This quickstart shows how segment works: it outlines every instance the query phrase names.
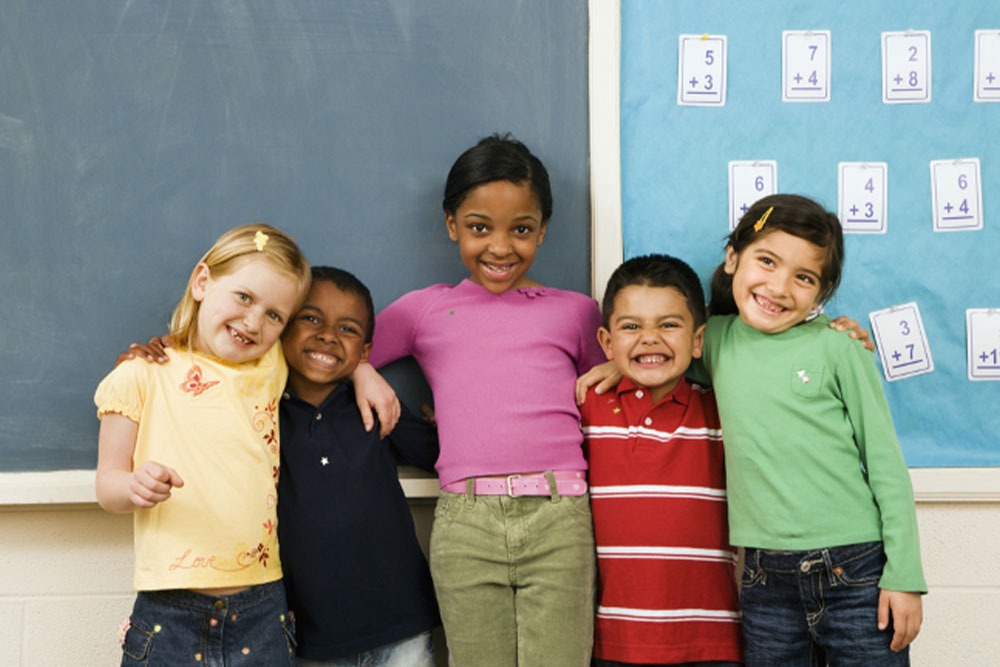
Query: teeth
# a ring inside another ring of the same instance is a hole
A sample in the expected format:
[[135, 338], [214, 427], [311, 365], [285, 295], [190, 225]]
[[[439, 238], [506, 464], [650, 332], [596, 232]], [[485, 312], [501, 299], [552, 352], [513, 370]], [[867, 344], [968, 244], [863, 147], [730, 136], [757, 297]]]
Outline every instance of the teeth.
[[253, 342], [252, 340], [244, 336], [238, 332], [234, 329], [230, 329], [231, 336], [241, 343], [246, 344], [252, 344]]
[[763, 309], [769, 312], [777, 314], [782, 312], [786, 309], [778, 304], [760, 295], [754, 295], [755, 302]]
[[316, 352], [308, 352], [307, 357], [321, 364], [333, 366], [337, 364], [339, 361], [335, 356]]
[[665, 355], [643, 355], [636, 358], [636, 362], [646, 364], [657, 363], [664, 363], [667, 359]]

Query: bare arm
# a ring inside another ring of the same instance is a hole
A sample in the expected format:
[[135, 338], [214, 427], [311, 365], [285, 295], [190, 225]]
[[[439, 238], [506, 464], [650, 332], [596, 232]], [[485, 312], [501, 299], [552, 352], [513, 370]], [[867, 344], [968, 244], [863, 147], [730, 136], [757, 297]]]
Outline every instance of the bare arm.
[[380, 422], [380, 437], [384, 438], [392, 431], [400, 417], [401, 410], [399, 400], [394, 390], [368, 362], [361, 362], [350, 376], [354, 384], [357, 403], [366, 431], [370, 431], [374, 424], [373, 408], [378, 415]]
[[138, 427], [137, 423], [118, 413], [107, 413], [102, 417], [99, 438], [99, 451], [96, 480], [96, 494], [100, 506], [109, 512], [122, 513], [133, 511], [137, 507], [152, 507], [170, 497], [171, 488], [183, 486], [184, 482], [174, 470], [149, 460], [133, 472], [132, 459]]

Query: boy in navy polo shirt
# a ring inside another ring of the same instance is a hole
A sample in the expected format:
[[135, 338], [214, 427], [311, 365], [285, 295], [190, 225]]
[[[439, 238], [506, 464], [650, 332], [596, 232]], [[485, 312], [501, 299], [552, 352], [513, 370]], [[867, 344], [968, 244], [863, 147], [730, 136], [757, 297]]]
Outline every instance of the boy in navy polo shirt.
[[347, 380], [359, 362], [367, 359], [375, 323], [370, 291], [354, 275], [331, 267], [313, 267], [312, 286], [303, 306], [288, 325], [281, 342], [289, 368], [288, 386], [280, 404], [281, 458], [278, 499], [278, 530], [288, 603], [295, 617], [298, 665], [380, 664], [429, 667], [435, 663], [430, 631], [439, 621], [428, 565], [416, 539], [411, 514], [399, 482], [391, 448], [419, 467], [431, 470], [439, 452], [435, 427], [403, 408], [399, 422], [386, 440], [379, 440], [377, 426], [367, 433], [356, 405], [353, 387]]
[[685, 262], [663, 255], [650, 255], [625, 261], [610, 277], [602, 305], [603, 326], [597, 334], [603, 350], [624, 377], [615, 389], [599, 396], [591, 388], [581, 408], [599, 567], [599, 603], [595, 625], [594, 666], [601, 667], [628, 665], [688, 665], [729, 667], [742, 664], [739, 609], [735, 577], [735, 550], [729, 545], [722, 436], [713, 392], [685, 381], [684, 374], [693, 358], [700, 357], [706, 318], [705, 301], [698, 277]]

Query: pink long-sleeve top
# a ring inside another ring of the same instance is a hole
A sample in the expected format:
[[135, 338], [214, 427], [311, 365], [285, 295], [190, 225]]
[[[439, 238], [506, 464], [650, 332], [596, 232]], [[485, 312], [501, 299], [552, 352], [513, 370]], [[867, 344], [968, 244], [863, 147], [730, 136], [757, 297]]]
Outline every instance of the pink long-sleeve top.
[[555, 470], [585, 470], [579, 414], [574, 398], [574, 378], [606, 359], [595, 337], [602, 320], [595, 301], [581, 294], [547, 287], [529, 287], [495, 294], [467, 279], [456, 285], [435, 285], [403, 295], [377, 315], [370, 361], [376, 368], [410, 354], [417, 360], [433, 391], [441, 452], [436, 466], [441, 486], [470, 477]]

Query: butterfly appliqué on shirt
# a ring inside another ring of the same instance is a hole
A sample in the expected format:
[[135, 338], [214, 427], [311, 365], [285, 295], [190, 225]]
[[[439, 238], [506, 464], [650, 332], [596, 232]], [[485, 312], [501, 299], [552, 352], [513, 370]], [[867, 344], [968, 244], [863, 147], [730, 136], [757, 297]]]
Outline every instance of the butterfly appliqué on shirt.
[[213, 386], [219, 384], [218, 380], [202, 381], [202, 369], [195, 363], [187, 373], [185, 379], [180, 386], [183, 391], [192, 393], [195, 398]]

